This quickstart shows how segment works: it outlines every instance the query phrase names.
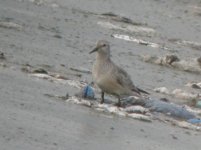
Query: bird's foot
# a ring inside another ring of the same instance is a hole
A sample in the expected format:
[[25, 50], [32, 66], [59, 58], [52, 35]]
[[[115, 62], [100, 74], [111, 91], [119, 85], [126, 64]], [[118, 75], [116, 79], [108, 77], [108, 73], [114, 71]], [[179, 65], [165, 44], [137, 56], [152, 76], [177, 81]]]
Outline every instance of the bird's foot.
[[100, 104], [103, 104], [104, 102], [103, 98], [102, 100], [101, 98]]
[[116, 105], [114, 106], [121, 107], [121, 102], [119, 102], [114, 104]]

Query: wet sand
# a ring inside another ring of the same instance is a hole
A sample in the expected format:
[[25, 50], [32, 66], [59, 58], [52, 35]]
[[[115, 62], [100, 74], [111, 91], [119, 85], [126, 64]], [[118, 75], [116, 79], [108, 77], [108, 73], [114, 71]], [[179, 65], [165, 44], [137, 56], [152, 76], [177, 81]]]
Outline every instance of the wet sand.
[[[11, 22], [10, 26], [4, 24], [0, 26], [0, 52], [4, 53], [5, 59], [0, 59], [0, 91], [1, 95], [0, 116], [0, 141], [1, 149], [17, 149], [21, 150], [30, 149], [71, 149], [75, 150], [82, 149], [130, 149], [153, 150], [167, 149], [184, 150], [190, 149], [195, 150], [200, 149], [200, 132], [184, 129], [155, 120], [149, 123], [98, 112], [86, 107], [68, 103], [45, 96], [45, 94], [64, 95], [68, 93], [73, 96], [77, 89], [68, 85], [57, 84], [48, 81], [35, 78], [21, 70], [24, 66], [33, 66], [36, 68], [43, 68], [51, 72], [57, 72], [71, 79], [92, 81], [91, 74], [79, 73], [79, 74], [69, 68], [74, 67], [82, 67], [90, 70], [95, 56], [87, 53], [95, 46], [95, 42], [100, 39], [106, 39], [111, 42], [111, 47], [112, 59], [127, 70], [135, 84], [149, 92], [154, 96], [162, 97], [163, 95], [158, 94], [153, 91], [154, 88], [164, 86], [170, 89], [180, 88], [184, 88], [185, 84], [191, 81], [200, 82], [200, 74], [188, 72], [147, 63], [140, 60], [140, 55], [144, 54], [162, 56], [170, 53], [177, 55], [182, 59], [187, 59], [200, 57], [201, 49], [193, 47], [191, 44], [177, 44], [177, 40], [199, 42], [201, 41], [201, 9], [201, 2], [194, 0], [190, 2], [185, 0], [171, 1], [160, 1], [155, 0], [147, 1], [119, 1], [115, 0], [109, 1], [99, 1], [57, 0], [53, 1], [39, 0], [32, 0], [28, 1], [22, 0], [1, 0], [0, 11], [0, 22]], [[136, 22], [154, 30], [154, 33], [131, 32], [120, 29], [113, 29], [102, 26], [97, 22], [107, 22], [108, 18], [104, 18], [100, 14], [109, 12], [130, 18]], [[165, 45], [168, 49], [155, 48], [148, 46], [115, 38], [111, 36], [113, 34], [124, 34], [148, 41]], [[168, 96], [173, 102], [180, 103], [185, 103], [180, 99], [174, 99]], [[200, 93], [200, 90], [192, 90]]]

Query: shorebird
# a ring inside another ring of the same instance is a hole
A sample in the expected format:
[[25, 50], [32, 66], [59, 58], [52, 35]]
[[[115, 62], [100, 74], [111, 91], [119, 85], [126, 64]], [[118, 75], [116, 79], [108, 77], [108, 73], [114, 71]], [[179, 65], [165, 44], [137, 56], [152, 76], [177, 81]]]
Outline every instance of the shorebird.
[[99, 40], [101, 41], [98, 41], [96, 46], [90, 53], [90, 54], [96, 52], [97, 52], [95, 63], [93, 64], [92, 73], [93, 79], [94, 81], [98, 86], [101, 90], [101, 103], [105, 102], [104, 101], [104, 93], [107, 93], [115, 96], [119, 99], [117, 105], [119, 106], [121, 105], [120, 98], [124, 96], [134, 96], [141, 97], [141, 92], [146, 94], [150, 94], [149, 93], [143, 90], [136, 87], [133, 83], [130, 77], [125, 70], [116, 65], [111, 59], [110, 56], [110, 47], [109, 42], [104, 40]]

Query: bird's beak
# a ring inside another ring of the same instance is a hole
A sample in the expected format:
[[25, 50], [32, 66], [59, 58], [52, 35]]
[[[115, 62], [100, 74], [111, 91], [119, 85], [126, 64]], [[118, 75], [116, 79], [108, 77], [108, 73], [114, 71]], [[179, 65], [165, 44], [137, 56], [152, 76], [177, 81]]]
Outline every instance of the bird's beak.
[[99, 47], [95, 47], [92, 51], [89, 52], [89, 54], [93, 53], [97, 51], [98, 51]]

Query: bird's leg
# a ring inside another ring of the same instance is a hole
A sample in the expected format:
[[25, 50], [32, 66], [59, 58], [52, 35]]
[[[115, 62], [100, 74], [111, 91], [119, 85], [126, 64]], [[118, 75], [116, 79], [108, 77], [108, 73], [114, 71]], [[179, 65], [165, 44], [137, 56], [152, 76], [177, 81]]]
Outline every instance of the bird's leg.
[[117, 106], [120, 107], [121, 105], [120, 96], [118, 96], [118, 101]]
[[104, 102], [104, 93], [105, 92], [101, 91], [101, 102], [99, 103], [103, 104]]

